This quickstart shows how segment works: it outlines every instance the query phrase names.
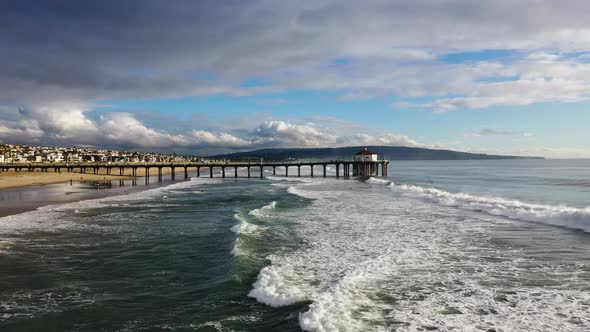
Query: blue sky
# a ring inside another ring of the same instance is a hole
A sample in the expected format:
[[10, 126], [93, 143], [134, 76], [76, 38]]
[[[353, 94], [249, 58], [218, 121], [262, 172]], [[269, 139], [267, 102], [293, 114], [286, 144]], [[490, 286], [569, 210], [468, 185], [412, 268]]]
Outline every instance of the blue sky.
[[178, 1], [173, 6], [157, 1], [144, 1], [140, 12], [132, 1], [104, 1], [98, 9], [95, 4], [66, 1], [59, 8], [47, 2], [35, 11], [27, 1], [12, 5], [0, 14], [8, 29], [3, 29], [0, 50], [0, 142], [57, 145], [87, 145], [129, 149], [202, 153], [235, 151], [269, 147], [313, 147], [359, 145], [402, 145], [501, 154], [540, 155], [553, 158], [590, 157], [590, 111], [590, 31], [585, 14], [590, 8], [586, 1], [480, 1], [372, 1], [363, 2], [322, 0], [297, 3]]

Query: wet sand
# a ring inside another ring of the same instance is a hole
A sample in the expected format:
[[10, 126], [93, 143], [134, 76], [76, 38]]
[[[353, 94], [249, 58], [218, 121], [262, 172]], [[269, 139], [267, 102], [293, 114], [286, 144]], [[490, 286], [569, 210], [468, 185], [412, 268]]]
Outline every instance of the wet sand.
[[[20, 186], [9, 188], [0, 189], [0, 217], [11, 215], [33, 210], [43, 206], [58, 204], [125, 194], [168, 185], [173, 182], [169, 175], [163, 177], [163, 182], [158, 182], [156, 177], [151, 176], [147, 184], [144, 176], [133, 177], [129, 176], [113, 176], [72, 173], [62, 173], [63, 177], [56, 173], [33, 173], [21, 172], [22, 177], [27, 181], [21, 180]], [[36, 184], [55, 178], [57, 183], [50, 183]], [[176, 183], [184, 181], [184, 177], [177, 177]], [[6, 173], [1, 173], [4, 177]]]
[[[0, 190], [4, 189], [31, 186], [36, 186], [74, 181], [94, 181], [117, 180], [129, 180], [133, 178], [131, 175], [131, 169], [128, 167], [123, 175], [107, 175], [105, 170], [102, 168], [98, 174], [80, 173], [55, 172], [51, 169], [46, 172], [42, 172], [38, 170], [34, 172], [23, 171], [21, 172], [10, 171], [6, 172], [0, 172]], [[137, 168], [137, 178], [145, 176], [145, 169], [141, 168]], [[167, 168], [163, 168], [163, 174], [170, 174], [172, 169], [165, 167]]]

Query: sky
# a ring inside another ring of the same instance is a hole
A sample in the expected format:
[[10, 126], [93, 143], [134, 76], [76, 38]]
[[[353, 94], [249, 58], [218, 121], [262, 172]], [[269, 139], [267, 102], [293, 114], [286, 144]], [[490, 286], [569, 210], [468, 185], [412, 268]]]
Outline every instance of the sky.
[[551, 158], [590, 158], [590, 0], [412, 0], [321, 0], [305, 1], [238, 0], [218, 1], [126, 1], [43, 1], [3, 1], [0, 16], [0, 143], [64, 146], [90, 146], [132, 150], [203, 154], [277, 147], [326, 147], [376, 145], [408, 146], [500, 154], [545, 156]]

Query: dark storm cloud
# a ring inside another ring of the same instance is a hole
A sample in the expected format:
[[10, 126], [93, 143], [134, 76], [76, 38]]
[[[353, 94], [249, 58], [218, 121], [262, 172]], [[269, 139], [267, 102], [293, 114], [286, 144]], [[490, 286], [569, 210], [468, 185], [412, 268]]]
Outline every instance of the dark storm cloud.
[[[338, 57], [353, 57], [362, 63], [381, 59], [376, 63], [390, 69], [391, 61], [428, 59], [430, 53], [486, 48], [536, 48], [548, 46], [573, 49], [588, 45], [588, 35], [579, 35], [575, 40], [567, 35], [587, 27], [585, 14], [590, 7], [586, 1], [513, 1], [365, 1], [306, 1], [300, 2], [262, 1], [12, 1], [4, 3], [0, 15], [3, 27], [0, 31], [0, 99], [17, 103], [36, 102], [43, 103], [49, 99], [88, 100], [220, 93], [233, 94], [256, 93], [238, 85], [251, 76], [266, 77], [274, 83], [274, 89], [298, 87], [345, 89], [358, 88], [352, 79], [340, 84], [344, 77], [321, 66]], [[371, 75], [373, 69], [355, 68], [357, 76]], [[205, 72], [218, 78], [212, 81], [200, 79]], [[360, 85], [361, 90], [373, 88]]]

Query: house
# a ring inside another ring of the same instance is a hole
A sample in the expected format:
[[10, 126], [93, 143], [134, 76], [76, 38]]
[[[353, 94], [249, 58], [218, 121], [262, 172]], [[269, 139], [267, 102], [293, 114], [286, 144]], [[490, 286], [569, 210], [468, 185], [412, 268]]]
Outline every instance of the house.
[[60, 152], [53, 152], [47, 155], [47, 161], [52, 162], [62, 162], [64, 161], [63, 154]]
[[4, 155], [0, 155], [0, 163], [5, 163], [6, 161], [5, 160], [5, 156]]
[[361, 162], [377, 162], [378, 160], [378, 156], [376, 153], [369, 151], [366, 147], [365, 149], [355, 154], [354, 159], [354, 161]]
[[82, 156], [76, 153], [77, 154], [72, 153], [68, 153], [66, 161], [67, 160], [69, 162], [82, 162], [83, 160]]

